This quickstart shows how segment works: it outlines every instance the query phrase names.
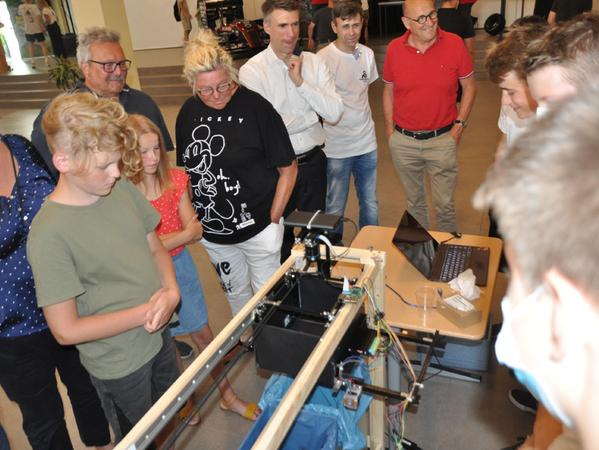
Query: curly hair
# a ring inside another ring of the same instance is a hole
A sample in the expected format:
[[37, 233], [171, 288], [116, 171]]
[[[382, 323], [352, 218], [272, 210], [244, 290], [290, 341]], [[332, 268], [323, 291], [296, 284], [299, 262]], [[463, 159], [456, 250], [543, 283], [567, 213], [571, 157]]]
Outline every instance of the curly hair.
[[119, 152], [124, 161], [129, 160], [136, 148], [137, 142], [135, 133], [127, 124], [127, 114], [119, 103], [108, 99], [98, 98], [90, 93], [76, 93], [72, 94], [63, 94], [56, 97], [50, 104], [42, 119], [42, 129], [47, 139], [52, 154], [59, 150], [71, 155], [77, 165], [80, 172], [84, 172], [88, 169], [90, 159], [93, 153], [102, 152]]

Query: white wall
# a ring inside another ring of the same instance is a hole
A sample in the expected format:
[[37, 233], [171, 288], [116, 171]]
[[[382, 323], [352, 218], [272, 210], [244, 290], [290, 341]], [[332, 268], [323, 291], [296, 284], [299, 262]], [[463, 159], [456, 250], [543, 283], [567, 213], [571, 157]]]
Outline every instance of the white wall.
[[[181, 47], [183, 39], [183, 31], [181, 23], [175, 20], [173, 14], [173, 8], [174, 0], [152, 0], [148, 1], [130, 0], [124, 0], [129, 25], [133, 48], [135, 50]], [[195, 12], [195, 0], [187, 0], [192, 16]], [[197, 21], [192, 19], [193, 31], [197, 30]]]

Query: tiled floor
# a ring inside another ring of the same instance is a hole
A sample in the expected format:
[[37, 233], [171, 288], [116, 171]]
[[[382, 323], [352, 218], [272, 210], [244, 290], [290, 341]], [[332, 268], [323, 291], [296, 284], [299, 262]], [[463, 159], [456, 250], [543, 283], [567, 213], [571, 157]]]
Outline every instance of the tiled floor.
[[[467, 450], [496, 449], [506, 446], [516, 437], [527, 433], [533, 418], [510, 406], [506, 390], [516, 384], [507, 374], [507, 370], [497, 367], [492, 354], [490, 370], [484, 374], [483, 382], [479, 384], [440, 377], [434, 377], [426, 383], [417, 413], [408, 413], [406, 434], [426, 450], [445, 449]], [[456, 194], [456, 201], [460, 230], [466, 233], [485, 234], [488, 226], [486, 214], [475, 211], [471, 205], [471, 197], [493, 159], [494, 150], [499, 135], [496, 125], [499, 107], [499, 90], [487, 81], [479, 81], [476, 104], [459, 150], [459, 181]], [[177, 444], [177, 449], [236, 449], [251, 426], [248, 421], [219, 409], [213, 397], [203, 410], [203, 421], [199, 426], [187, 429]], [[380, 224], [386, 226], [395, 226], [406, 204], [399, 181], [392, 164], [387, 146], [382, 136], [381, 82], [377, 81], [371, 89], [371, 103], [376, 123], [379, 148], [378, 190], [380, 205]], [[194, 245], [192, 251], [207, 295], [210, 324], [217, 333], [230, 318], [230, 312], [214, 271], [200, 245]], [[231, 378], [235, 389], [244, 398], [257, 400], [266, 380], [257, 374], [250, 355], [234, 368]], [[27, 449], [28, 445], [21, 430], [20, 415], [17, 408], [6, 399], [0, 390], [0, 421], [7, 430], [14, 449]], [[0, 110], [0, 133], [19, 133], [29, 137], [32, 122], [38, 112], [33, 110]], [[163, 113], [172, 133], [178, 107], [163, 107]], [[357, 222], [357, 202], [353, 193], [346, 214]], [[78, 439], [70, 417], [68, 422], [78, 448], [84, 448]], [[346, 227], [345, 241], [350, 242], [353, 234], [351, 227]]]

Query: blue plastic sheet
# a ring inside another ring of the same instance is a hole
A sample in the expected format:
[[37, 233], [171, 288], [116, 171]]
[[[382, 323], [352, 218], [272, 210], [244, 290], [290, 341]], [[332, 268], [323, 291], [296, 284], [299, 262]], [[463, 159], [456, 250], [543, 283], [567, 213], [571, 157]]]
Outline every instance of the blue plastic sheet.
[[[340, 391], [337, 396], [333, 396], [330, 389], [322, 387], [316, 387], [297, 417], [283, 444], [280, 448], [286, 450], [298, 450], [302, 449], [317, 450], [334, 450], [338, 448], [346, 450], [359, 450], [366, 447], [366, 440], [358, 425], [359, 421], [367, 409], [372, 399], [369, 395], [363, 394], [360, 399], [357, 411], [349, 410], [343, 406], [343, 399], [344, 391]], [[280, 374], [275, 374], [268, 381], [260, 400], [259, 405], [263, 412], [242, 444], [239, 450], [249, 450], [274, 412], [279, 403], [293, 382], [293, 378]], [[368, 382], [370, 381], [366, 365], [359, 365], [353, 374]]]
[[[280, 448], [286, 450], [310, 450], [314, 449], [331, 450], [335, 450], [337, 445], [337, 424], [338, 416], [334, 410], [330, 411], [324, 411], [320, 408], [309, 405], [305, 405], [302, 409]], [[269, 405], [262, 407], [262, 413], [250, 431], [239, 450], [250, 450], [278, 405]]]

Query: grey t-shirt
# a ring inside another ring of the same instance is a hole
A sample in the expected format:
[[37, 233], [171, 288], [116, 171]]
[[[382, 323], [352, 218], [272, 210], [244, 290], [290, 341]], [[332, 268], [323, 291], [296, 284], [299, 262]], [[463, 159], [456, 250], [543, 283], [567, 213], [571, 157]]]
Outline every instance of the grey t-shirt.
[[[147, 234], [154, 230], [160, 219], [157, 212], [131, 183], [121, 180], [116, 183], [110, 194], [91, 205], [83, 206], [64, 205], [47, 199], [32, 223], [27, 245], [28, 257], [34, 276], [38, 304], [41, 308], [75, 298], [79, 317], [118, 311], [146, 303], [155, 291], [161, 287], [157, 270], [147, 240]], [[92, 375], [100, 379], [114, 379], [121, 378], [135, 371], [157, 354], [162, 345], [161, 333], [150, 334], [141, 326], [115, 336], [77, 345], [83, 364]]]

